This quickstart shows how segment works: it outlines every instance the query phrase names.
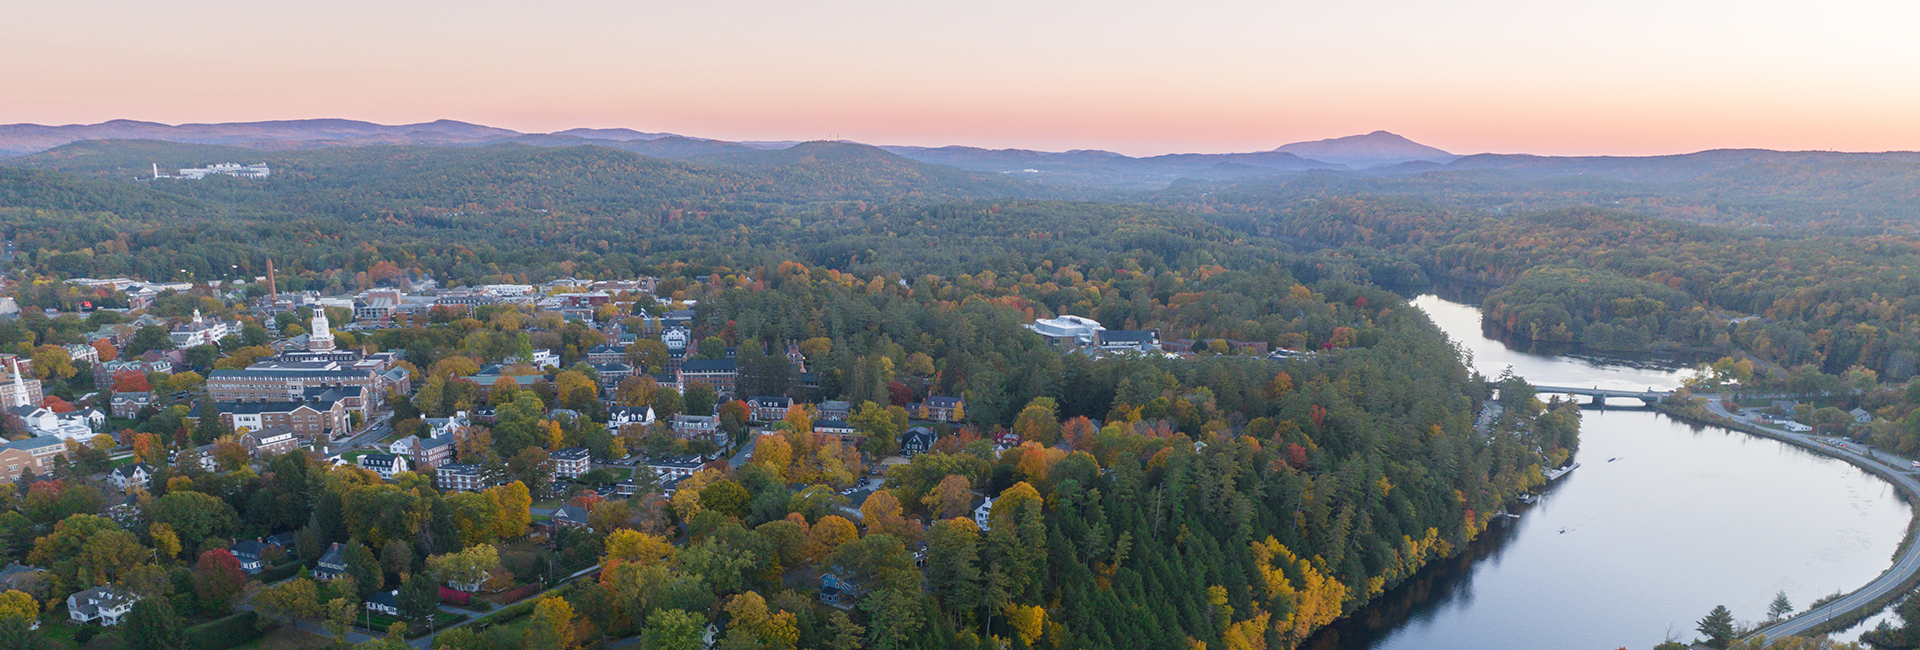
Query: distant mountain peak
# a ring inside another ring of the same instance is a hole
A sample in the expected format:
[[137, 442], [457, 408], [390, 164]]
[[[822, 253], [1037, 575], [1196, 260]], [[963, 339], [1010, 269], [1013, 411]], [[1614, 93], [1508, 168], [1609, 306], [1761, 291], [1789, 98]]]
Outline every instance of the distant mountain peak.
[[1378, 167], [1416, 161], [1445, 163], [1460, 157], [1443, 150], [1418, 143], [1399, 135], [1383, 130], [1377, 130], [1370, 133], [1308, 142], [1300, 142], [1281, 146], [1273, 151], [1293, 154], [1304, 158], [1343, 164], [1356, 168]]

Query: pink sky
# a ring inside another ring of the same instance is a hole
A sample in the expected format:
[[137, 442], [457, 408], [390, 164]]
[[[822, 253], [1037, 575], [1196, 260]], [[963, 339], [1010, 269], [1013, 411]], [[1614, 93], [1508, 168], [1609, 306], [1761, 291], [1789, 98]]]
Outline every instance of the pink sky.
[[1920, 52], [1909, 31], [1920, 22], [1920, 2], [1696, 2], [1625, 0], [1608, 3], [1347, 1], [1343, 2], [915, 2], [623, 1], [495, 2], [163, 3], [102, 0], [9, 7], [0, 33], [0, 123], [88, 123], [120, 118], [176, 123], [334, 117], [401, 123], [447, 118], [534, 132], [580, 127], [623, 127], [736, 140], [841, 138], [869, 143], [1112, 150], [1130, 154], [1243, 151], [1384, 129], [1454, 152], [1641, 155], [1730, 147], [1871, 151], [1920, 149]]

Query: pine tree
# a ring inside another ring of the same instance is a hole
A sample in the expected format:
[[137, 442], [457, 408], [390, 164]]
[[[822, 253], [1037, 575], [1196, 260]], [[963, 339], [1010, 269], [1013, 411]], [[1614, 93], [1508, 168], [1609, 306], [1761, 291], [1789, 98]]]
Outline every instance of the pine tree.
[[1784, 591], [1779, 591], [1776, 595], [1769, 607], [1768, 612], [1769, 619], [1776, 620], [1783, 618], [1795, 609], [1788, 599]]
[[1698, 622], [1697, 630], [1708, 637], [1704, 643], [1710, 647], [1722, 649], [1727, 648], [1734, 637], [1734, 622], [1731, 612], [1723, 605], [1715, 607], [1707, 616]]

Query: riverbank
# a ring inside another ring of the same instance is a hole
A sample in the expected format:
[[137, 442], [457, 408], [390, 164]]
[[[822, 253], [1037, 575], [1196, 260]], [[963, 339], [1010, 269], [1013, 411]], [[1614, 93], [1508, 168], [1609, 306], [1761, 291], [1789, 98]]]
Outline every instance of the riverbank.
[[[1920, 584], [1920, 521], [1920, 509], [1908, 524], [1906, 532], [1893, 555], [1894, 564], [1878, 578], [1866, 585], [1828, 603], [1758, 629], [1749, 634], [1774, 632], [1768, 636], [1792, 635], [1811, 636], [1845, 630], [1878, 613]], [[1812, 436], [1770, 429], [1714, 413], [1697, 402], [1683, 406], [1656, 402], [1655, 410], [1678, 421], [1719, 427], [1784, 442], [1844, 461], [1884, 480], [1895, 487], [1902, 500], [1920, 507], [1920, 485], [1911, 476], [1871, 459], [1860, 456], [1857, 451], [1837, 449]]]

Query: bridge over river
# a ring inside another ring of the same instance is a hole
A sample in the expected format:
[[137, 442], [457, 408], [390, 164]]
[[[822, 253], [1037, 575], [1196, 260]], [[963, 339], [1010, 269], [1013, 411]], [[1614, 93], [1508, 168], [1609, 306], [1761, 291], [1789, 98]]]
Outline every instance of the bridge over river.
[[1591, 397], [1595, 406], [1603, 406], [1608, 398], [1629, 398], [1638, 399], [1650, 404], [1663, 400], [1674, 392], [1650, 389], [1640, 390], [1606, 389], [1598, 387], [1580, 387], [1541, 385], [1535, 385], [1534, 388], [1541, 394], [1572, 395]]

